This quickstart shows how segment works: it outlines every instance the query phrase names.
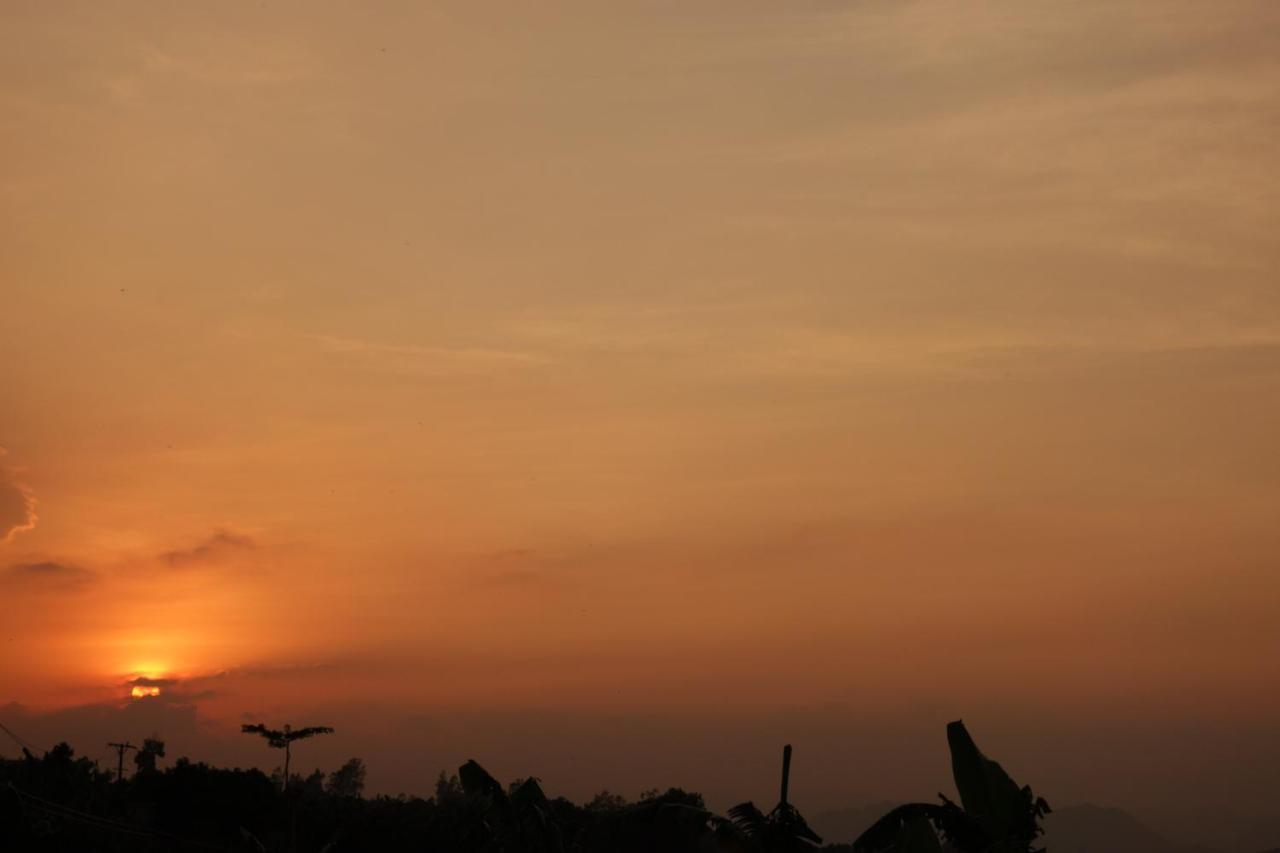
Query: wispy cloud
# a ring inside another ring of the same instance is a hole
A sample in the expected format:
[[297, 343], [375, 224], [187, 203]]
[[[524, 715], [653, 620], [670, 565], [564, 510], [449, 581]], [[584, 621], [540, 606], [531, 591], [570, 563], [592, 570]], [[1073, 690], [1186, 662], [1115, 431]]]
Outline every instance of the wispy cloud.
[[371, 366], [396, 372], [428, 374], [468, 374], [534, 367], [549, 363], [550, 359], [537, 353], [496, 348], [431, 346], [408, 344], [396, 344], [328, 335], [307, 335], [309, 339], [316, 342], [327, 351], [363, 359]]
[[298, 42], [281, 38], [255, 37], [220, 38], [214, 34], [191, 36], [181, 50], [162, 49], [153, 45], [138, 47], [113, 73], [106, 76], [102, 85], [118, 100], [134, 100], [154, 95], [165, 87], [190, 86], [242, 89], [295, 85], [314, 79], [319, 73], [315, 57]]
[[877, 64], [873, 71], [863, 58], [840, 60], [888, 82], [895, 96], [833, 105], [821, 122], [799, 123], [780, 135], [735, 143], [743, 159], [767, 174], [786, 175], [787, 195], [769, 210], [745, 213], [740, 223], [754, 228], [867, 234], [950, 250], [981, 248], [1071, 249], [1120, 258], [1163, 261], [1203, 268], [1260, 270], [1271, 263], [1270, 215], [1280, 183], [1272, 164], [1272, 142], [1280, 125], [1280, 68], [1256, 15], [1277, 21], [1274, 4], [1254, 5], [1255, 14], [1224, 15], [1201, 4], [1087, 4], [1071, 15], [989, 4], [963, 11], [942, 4], [906, 2], [871, 11], [836, 11], [821, 32], [833, 52], [870, 54]]
[[54, 561], [34, 562], [19, 563], [9, 567], [4, 574], [5, 578], [15, 583], [46, 588], [58, 588], [77, 587], [90, 582], [97, 576], [89, 570], [76, 565]]
[[207, 563], [216, 561], [236, 552], [248, 551], [256, 548], [257, 544], [251, 537], [226, 530], [217, 530], [204, 541], [190, 548], [165, 551], [159, 555], [159, 559], [173, 567], [178, 568]]

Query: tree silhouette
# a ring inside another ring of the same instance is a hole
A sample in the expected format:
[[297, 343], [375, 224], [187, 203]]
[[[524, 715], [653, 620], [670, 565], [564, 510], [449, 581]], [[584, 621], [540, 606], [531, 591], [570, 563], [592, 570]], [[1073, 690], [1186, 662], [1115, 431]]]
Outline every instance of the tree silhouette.
[[289, 770], [291, 754], [291, 745], [294, 741], [306, 739], [319, 735], [333, 733], [334, 728], [326, 726], [316, 726], [293, 729], [287, 723], [282, 730], [269, 729], [263, 724], [242, 725], [242, 733], [249, 733], [258, 734], [268, 741], [268, 745], [272, 748], [284, 749], [285, 753], [283, 791], [287, 791], [289, 784]]
[[327, 791], [334, 796], [349, 798], [359, 798], [362, 794], [364, 789], [367, 771], [364, 763], [360, 758], [352, 758], [328, 776]]
[[142, 746], [138, 749], [134, 756], [134, 760], [138, 773], [155, 773], [157, 769], [157, 759], [165, 757], [165, 743], [157, 737], [145, 738]]

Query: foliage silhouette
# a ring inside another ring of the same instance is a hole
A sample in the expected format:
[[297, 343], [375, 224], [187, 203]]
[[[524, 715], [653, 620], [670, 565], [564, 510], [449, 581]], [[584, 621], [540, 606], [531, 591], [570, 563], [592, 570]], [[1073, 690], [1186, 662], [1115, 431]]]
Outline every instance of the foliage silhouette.
[[985, 757], [979, 750], [961, 720], [947, 726], [953, 777], [961, 799], [962, 807], [939, 793], [941, 804], [913, 803], [892, 809], [854, 842], [855, 853], [927, 853], [939, 849], [935, 835], [931, 847], [927, 835], [936, 830], [950, 846], [964, 853], [1035, 853], [1034, 843], [1042, 831], [1038, 821], [1052, 810], [1044, 799], [1035, 797], [1029, 786], [1019, 788], [998, 763]]
[[784, 747], [779, 802], [767, 815], [749, 801], [732, 807], [729, 811], [729, 821], [717, 820], [720, 838], [731, 838], [736, 842], [735, 847], [762, 853], [789, 853], [813, 849], [823, 841], [808, 825], [797, 809], [788, 800], [792, 748], [789, 744]]
[[293, 742], [324, 734], [334, 733], [334, 728], [325, 726], [317, 726], [293, 729], [287, 723], [281, 730], [269, 729], [263, 724], [246, 724], [241, 727], [242, 733], [249, 733], [258, 734], [268, 741], [268, 745], [273, 748], [284, 749], [285, 755], [283, 778], [283, 789], [287, 790], [290, 783], [290, 775], [289, 771], [291, 755], [291, 746]]
[[157, 759], [165, 757], [165, 742], [157, 737], [145, 738], [142, 746], [138, 748], [133, 757], [138, 773], [144, 774], [157, 772]]
[[[327, 774], [317, 771], [285, 788], [259, 770], [221, 769], [179, 758], [166, 768], [153, 766], [120, 784], [63, 743], [39, 757], [0, 761], [0, 850], [37, 853], [71, 851], [108, 853], [211, 850], [271, 853], [373, 853], [782, 853], [812, 850], [822, 842], [786, 798], [767, 813], [747, 801], [720, 817], [709, 810], [699, 794], [676, 788], [646, 791], [635, 803], [605, 791], [584, 805], [547, 796], [537, 778], [525, 775], [505, 785], [472, 760], [450, 775], [441, 773], [432, 797], [363, 797], [364, 763], [356, 758]], [[1031, 849], [1045, 804], [1014, 784], [999, 766], [982, 756], [961, 726], [953, 724], [948, 733], [960, 803], [913, 804], [891, 811], [857, 841], [855, 846], [830, 849], [903, 853], [942, 853], [943, 849], [965, 853], [1025, 853]], [[251, 726], [253, 732], [288, 747], [284, 733]], [[328, 731], [318, 726], [305, 735], [289, 730], [294, 740]], [[161, 746], [143, 743], [159, 756]]]
[[359, 758], [352, 758], [338, 769], [330, 774], [327, 781], [326, 789], [331, 795], [347, 798], [359, 798], [363, 793], [367, 772], [364, 762]]
[[740, 834], [751, 842], [750, 849], [771, 853], [788, 853], [813, 849], [822, 843], [822, 838], [813, 831], [795, 807], [782, 801], [768, 814], [763, 813], [751, 801], [732, 807], [729, 811], [730, 821]]

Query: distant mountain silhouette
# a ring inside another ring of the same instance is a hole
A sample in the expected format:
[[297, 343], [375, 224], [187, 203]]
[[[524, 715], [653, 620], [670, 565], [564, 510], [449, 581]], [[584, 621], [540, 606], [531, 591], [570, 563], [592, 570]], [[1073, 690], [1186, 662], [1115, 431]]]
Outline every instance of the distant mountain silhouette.
[[1091, 804], [1083, 804], [1059, 809], [1045, 819], [1044, 844], [1054, 853], [1216, 853], [1211, 848], [1195, 845], [1183, 845], [1167, 838], [1123, 810]]
[[814, 829], [830, 843], [849, 844], [897, 804], [889, 801], [868, 805], [819, 812], [811, 822]]

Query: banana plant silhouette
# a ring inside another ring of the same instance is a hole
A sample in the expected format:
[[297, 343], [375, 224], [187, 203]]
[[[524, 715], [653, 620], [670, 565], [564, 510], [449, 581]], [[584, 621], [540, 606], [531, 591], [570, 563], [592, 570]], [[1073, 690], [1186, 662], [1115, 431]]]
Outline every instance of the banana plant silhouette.
[[947, 737], [951, 753], [953, 777], [961, 799], [961, 806], [939, 793], [941, 804], [911, 803], [891, 810], [854, 842], [854, 853], [940, 853], [939, 833], [951, 847], [965, 853], [1044, 853], [1033, 846], [1042, 831], [1038, 821], [1052, 810], [1044, 799], [1036, 797], [1029, 786], [1019, 787], [997, 762], [987, 758], [980, 752], [961, 720], [947, 725]]
[[459, 768], [458, 774], [463, 790], [484, 817], [484, 821], [493, 842], [505, 853], [563, 853], [565, 848], [561, 830], [554, 818], [552, 807], [535, 777], [528, 777], [505, 792], [502, 785], [474, 760], [470, 760]]
[[792, 746], [786, 745], [783, 752], [783, 763], [780, 799], [772, 811], [765, 815], [751, 800], [732, 807], [729, 811], [729, 821], [720, 821], [720, 831], [737, 837], [738, 846], [760, 853], [799, 853], [816, 849], [823, 839], [813, 831], [788, 797]]
[[333, 733], [334, 728], [326, 726], [317, 726], [293, 729], [287, 723], [282, 730], [269, 729], [264, 724], [242, 725], [242, 733], [250, 733], [257, 734], [267, 740], [270, 747], [285, 750], [283, 790], [287, 791], [290, 777], [289, 772], [291, 753], [291, 745], [294, 741], [306, 739], [319, 735]]

